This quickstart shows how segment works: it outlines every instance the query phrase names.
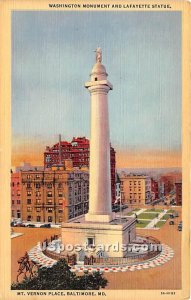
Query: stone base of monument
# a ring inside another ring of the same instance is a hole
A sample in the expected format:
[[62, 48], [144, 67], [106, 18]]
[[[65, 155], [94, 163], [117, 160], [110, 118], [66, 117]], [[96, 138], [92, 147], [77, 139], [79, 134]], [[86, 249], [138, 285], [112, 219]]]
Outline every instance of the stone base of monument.
[[[78, 253], [80, 248], [87, 253], [88, 252], [95, 257], [123, 257], [126, 255], [126, 251], [124, 251], [124, 246], [130, 243], [135, 239], [136, 235], [135, 224], [136, 226], [136, 219], [128, 217], [121, 219], [113, 219], [110, 223], [102, 222], [91, 222], [83, 217], [79, 218], [77, 222], [67, 223], [62, 223], [61, 231], [62, 233], [62, 243], [65, 248], [65, 253], [71, 249], [73, 245], [73, 252]], [[77, 251], [74, 250], [77, 249]]]

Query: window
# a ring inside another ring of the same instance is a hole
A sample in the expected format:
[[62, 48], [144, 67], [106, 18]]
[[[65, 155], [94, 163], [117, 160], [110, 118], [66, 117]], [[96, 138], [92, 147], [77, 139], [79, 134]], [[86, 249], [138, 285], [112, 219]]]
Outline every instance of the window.
[[17, 196], [20, 196], [20, 191], [17, 191]]
[[31, 191], [27, 191], [27, 196], [31, 196]]
[[41, 187], [40, 183], [37, 183], [35, 184], [36, 188], [40, 188]]
[[29, 215], [27, 217], [27, 221], [31, 221], [32, 217], [33, 216]]
[[17, 200], [17, 204], [20, 204], [20, 200]]
[[48, 222], [52, 222], [52, 216], [48, 216]]
[[59, 223], [63, 222], [62, 221], [62, 217], [59, 217]]
[[36, 220], [38, 221], [36, 222], [41, 222], [41, 217], [39, 216], [37, 216]]
[[58, 192], [58, 196], [61, 197], [63, 197], [63, 193], [62, 192]]
[[58, 212], [61, 213], [64, 211], [61, 209], [59, 209]]
[[12, 217], [14, 217], [14, 210], [12, 210]]
[[47, 204], [52, 205], [52, 200], [48, 200], [47, 203]]
[[31, 199], [27, 199], [27, 204], [31, 204]]
[[47, 188], [52, 188], [52, 183], [48, 183], [47, 186]]
[[39, 191], [36, 192], [36, 197], [40, 197], [41, 196], [41, 192]]
[[27, 188], [31, 188], [31, 184], [29, 183], [27, 183]]
[[47, 192], [47, 197], [52, 197], [52, 192]]
[[40, 177], [41, 176], [37, 174], [36, 177], [36, 179], [39, 179]]
[[14, 205], [14, 200], [12, 200], [12, 205]]
[[31, 212], [32, 210], [33, 209], [29, 206], [28, 208], [27, 206], [27, 212]]
[[37, 213], [38, 212], [41, 212], [41, 208], [36, 208]]
[[27, 179], [30, 179], [31, 177], [31, 175], [27, 175]]
[[48, 212], [51, 213], [52, 213], [53, 209], [52, 208], [48, 208]]
[[94, 238], [90, 237], [88, 239], [87, 237], [87, 242], [88, 246], [93, 246], [94, 244]]

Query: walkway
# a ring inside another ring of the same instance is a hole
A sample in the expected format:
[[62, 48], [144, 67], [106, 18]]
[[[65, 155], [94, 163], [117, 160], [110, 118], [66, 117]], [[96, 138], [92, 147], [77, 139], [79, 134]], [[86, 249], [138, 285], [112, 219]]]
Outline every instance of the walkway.
[[[144, 228], [147, 229], [154, 229], [155, 227], [154, 226], [160, 221], [162, 217], [166, 214], [167, 210], [165, 210], [161, 212], [158, 216], [158, 217], [155, 218], [151, 220], [151, 222]], [[164, 221], [165, 223], [165, 220]]]
[[[80, 265], [76, 265], [71, 267], [71, 271], [74, 272], [82, 272], [86, 271], [93, 272], [97, 271], [104, 272], [123, 272], [141, 270], [145, 269], [152, 268], [162, 265], [169, 261], [174, 255], [174, 251], [168, 246], [164, 244], [162, 244], [162, 250], [160, 254], [153, 258], [137, 263], [122, 264], [117, 266], [89, 266], [91, 267]], [[57, 263], [57, 261], [48, 257], [45, 255], [43, 253], [40, 246], [40, 242], [35, 247], [28, 252], [29, 256], [31, 260], [35, 261], [38, 266], [43, 267], [50, 268]]]

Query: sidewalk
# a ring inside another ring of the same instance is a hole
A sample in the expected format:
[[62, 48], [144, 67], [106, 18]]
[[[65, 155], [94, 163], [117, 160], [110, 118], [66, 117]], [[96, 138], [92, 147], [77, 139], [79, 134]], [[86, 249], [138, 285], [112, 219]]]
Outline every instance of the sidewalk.
[[154, 225], [158, 223], [156, 222], [159, 222], [164, 215], [166, 214], [167, 210], [165, 210], [159, 214], [158, 217], [155, 218], [151, 220], [151, 222], [144, 228], [146, 229], [150, 229], [154, 228]]

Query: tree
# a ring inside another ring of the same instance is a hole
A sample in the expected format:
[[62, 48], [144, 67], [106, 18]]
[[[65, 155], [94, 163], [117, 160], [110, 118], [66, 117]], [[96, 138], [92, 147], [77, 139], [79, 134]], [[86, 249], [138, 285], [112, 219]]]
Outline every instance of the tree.
[[98, 290], [101, 288], [105, 288], [108, 282], [103, 276], [100, 272], [92, 272], [94, 273], [84, 272], [83, 276], [78, 276], [74, 273], [70, 271], [70, 267], [66, 263], [65, 259], [61, 259], [51, 268], [43, 268], [39, 269], [36, 275], [31, 279], [28, 278], [23, 280], [21, 283], [14, 283], [10, 286], [12, 290]]

